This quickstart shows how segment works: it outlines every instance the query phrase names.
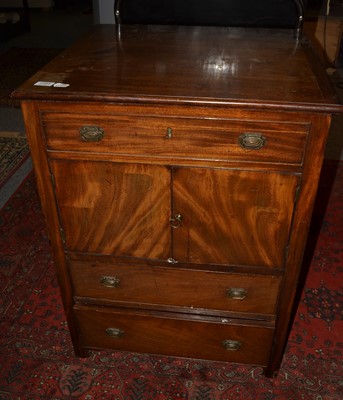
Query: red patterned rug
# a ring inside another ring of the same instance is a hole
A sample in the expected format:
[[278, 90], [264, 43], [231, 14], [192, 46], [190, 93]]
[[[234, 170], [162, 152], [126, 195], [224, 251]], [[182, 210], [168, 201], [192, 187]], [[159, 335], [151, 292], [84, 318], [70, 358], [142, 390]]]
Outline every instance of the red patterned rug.
[[309, 254], [314, 249], [309, 275], [306, 282], [279, 375], [275, 380], [263, 377], [261, 368], [215, 362], [144, 355], [124, 352], [92, 352], [89, 359], [79, 359], [74, 357], [49, 250], [48, 240], [36, 192], [35, 181], [32, 175], [25, 181], [0, 214], [0, 311], [1, 315], [0, 336], [0, 400], [51, 400], [68, 399], [97, 400], [101, 399], [160, 400], [186, 399], [191, 400], [262, 400], [283, 399], [343, 400], [342, 280], [343, 254], [343, 163], [327, 162], [324, 167], [309, 245]]

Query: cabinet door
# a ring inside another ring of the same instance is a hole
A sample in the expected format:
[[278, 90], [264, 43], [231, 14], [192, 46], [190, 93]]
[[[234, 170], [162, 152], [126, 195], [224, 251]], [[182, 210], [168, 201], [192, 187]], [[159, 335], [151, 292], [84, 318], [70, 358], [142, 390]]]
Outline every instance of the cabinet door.
[[298, 177], [293, 175], [268, 172], [238, 171], [194, 168], [184, 169], [174, 169], [173, 180], [173, 214], [182, 218], [181, 224], [176, 226], [173, 232], [173, 258], [180, 262], [224, 264], [281, 268], [283, 264], [290, 231], [298, 182]]
[[65, 247], [70, 251], [105, 254], [110, 255], [168, 259], [170, 250], [170, 172], [166, 167], [129, 164], [119, 164], [107, 162], [79, 161], [65, 161], [51, 160], [51, 168], [55, 183], [55, 193], [58, 205], [62, 229], [65, 236]]

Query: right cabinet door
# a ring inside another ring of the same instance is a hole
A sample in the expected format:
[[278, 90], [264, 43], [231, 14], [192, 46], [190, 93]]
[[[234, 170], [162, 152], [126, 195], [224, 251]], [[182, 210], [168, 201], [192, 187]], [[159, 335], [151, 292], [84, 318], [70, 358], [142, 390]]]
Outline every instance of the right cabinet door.
[[226, 170], [198, 168], [173, 168], [173, 218], [182, 221], [173, 228], [173, 258], [179, 262], [252, 266], [275, 268], [282, 268], [288, 243], [295, 203], [296, 193], [299, 183], [299, 177], [295, 175], [272, 172]]

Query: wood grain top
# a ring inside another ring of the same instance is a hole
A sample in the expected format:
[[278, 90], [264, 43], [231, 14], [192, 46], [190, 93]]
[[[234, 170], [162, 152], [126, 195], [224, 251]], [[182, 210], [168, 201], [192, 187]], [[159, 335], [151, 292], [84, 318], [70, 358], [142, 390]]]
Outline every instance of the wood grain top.
[[[14, 92], [13, 96], [22, 99], [119, 102], [123, 101], [176, 104], [212, 104], [233, 106], [305, 111], [339, 112], [343, 109], [332, 90], [324, 70], [306, 42], [297, 43], [291, 30], [247, 29], [241, 28], [123, 25], [119, 36], [114, 25], [99, 25], [92, 28], [91, 32], [61, 54]], [[34, 86], [37, 81], [67, 84], [67, 87], [45, 86]]]

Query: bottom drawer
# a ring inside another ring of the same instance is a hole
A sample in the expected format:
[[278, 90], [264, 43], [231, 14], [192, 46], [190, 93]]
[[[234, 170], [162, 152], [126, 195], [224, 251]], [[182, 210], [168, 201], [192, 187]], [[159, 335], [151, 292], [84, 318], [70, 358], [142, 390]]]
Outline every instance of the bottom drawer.
[[127, 310], [123, 312], [113, 309], [105, 311], [81, 306], [77, 306], [76, 315], [79, 325], [82, 346], [86, 348], [107, 349], [157, 354], [191, 358], [215, 360], [238, 363], [244, 363], [263, 366], [267, 365], [273, 338], [274, 329], [270, 327], [260, 327], [241, 322], [233, 323], [234, 320], [186, 319], [186, 315], [182, 317], [161, 314], [155, 315]]

